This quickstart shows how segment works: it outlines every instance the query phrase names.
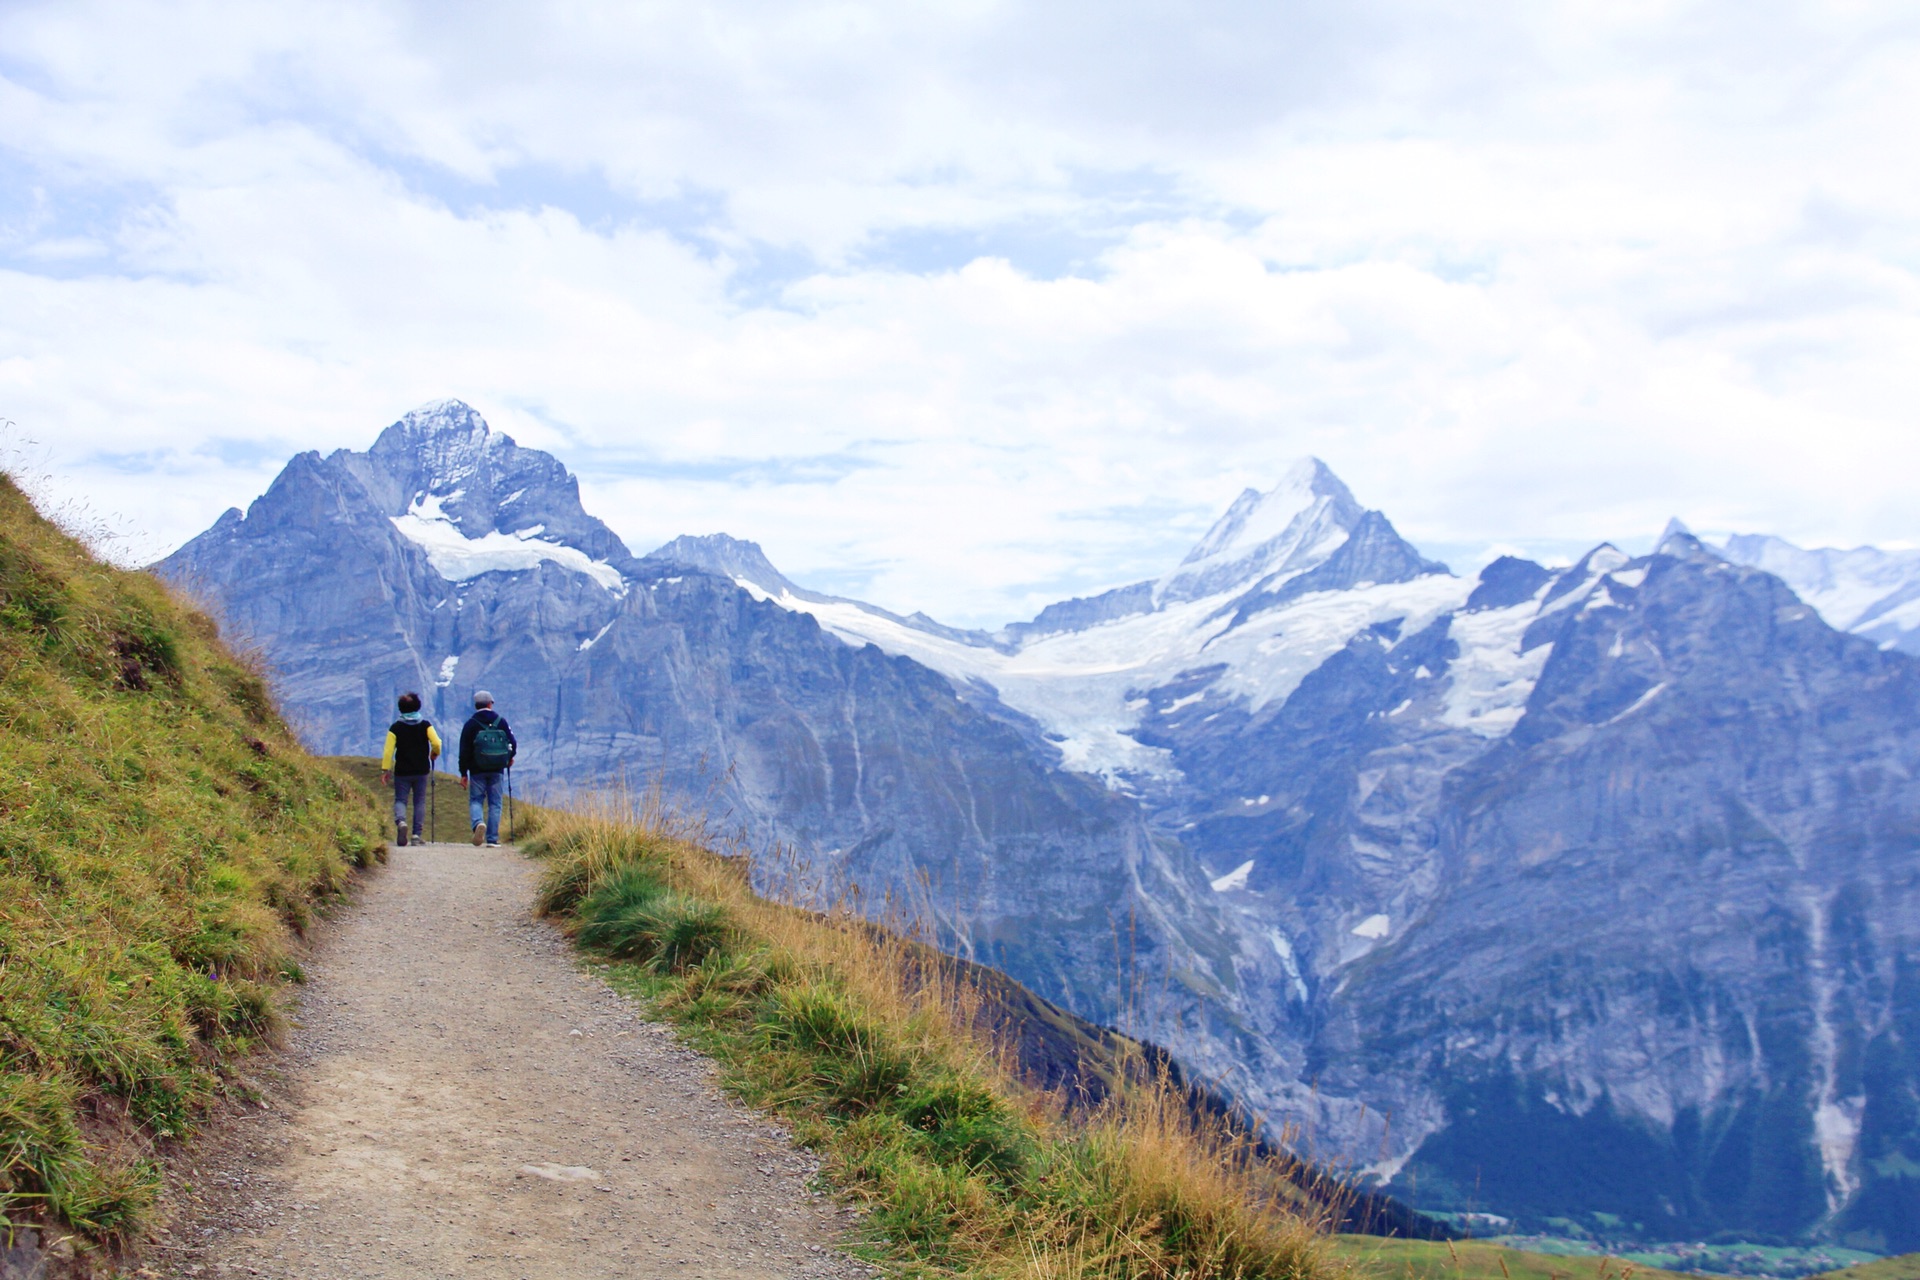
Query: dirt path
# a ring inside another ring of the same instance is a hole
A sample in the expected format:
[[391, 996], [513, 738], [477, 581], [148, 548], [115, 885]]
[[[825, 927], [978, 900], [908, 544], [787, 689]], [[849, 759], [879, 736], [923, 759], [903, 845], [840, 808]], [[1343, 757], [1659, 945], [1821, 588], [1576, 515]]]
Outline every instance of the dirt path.
[[529, 917], [534, 869], [514, 851], [441, 844], [401, 849], [332, 923], [311, 965], [291, 1046], [263, 1105], [233, 1122], [189, 1173], [194, 1187], [148, 1264], [158, 1276], [263, 1276], [294, 1280], [414, 1278], [838, 1277], [870, 1274], [832, 1247], [848, 1223], [842, 1210], [806, 1189], [815, 1164], [772, 1125], [719, 1095], [708, 1064], [575, 964], [557, 931]]

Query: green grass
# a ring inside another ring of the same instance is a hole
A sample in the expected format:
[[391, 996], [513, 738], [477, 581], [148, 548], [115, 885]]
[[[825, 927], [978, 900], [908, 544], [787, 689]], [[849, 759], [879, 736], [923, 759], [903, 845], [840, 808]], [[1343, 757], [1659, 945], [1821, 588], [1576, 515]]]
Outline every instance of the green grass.
[[110, 1242], [136, 1233], [158, 1187], [157, 1144], [189, 1133], [223, 1085], [225, 1064], [277, 1034], [280, 989], [299, 974], [289, 946], [350, 871], [384, 854], [378, 815], [339, 772], [306, 756], [278, 718], [259, 672], [220, 646], [213, 626], [147, 575], [108, 568], [40, 517], [12, 481], [0, 475], [0, 1212], [9, 1222], [74, 1230], [83, 1241]]
[[1884, 1258], [1824, 1273], [1813, 1280], [1920, 1280], [1920, 1253], [1910, 1253], [1902, 1255]]
[[1659, 1270], [1614, 1257], [1553, 1255], [1523, 1251], [1481, 1241], [1441, 1243], [1340, 1235], [1334, 1240], [1333, 1256], [1361, 1280], [1681, 1280], [1682, 1273]]
[[1009, 1068], [1010, 1054], [986, 1033], [979, 987], [926, 948], [843, 914], [801, 912], [758, 897], [745, 882], [743, 861], [718, 857], [657, 811], [550, 813], [528, 850], [546, 861], [541, 908], [562, 919], [618, 988], [639, 997], [720, 1064], [725, 1085], [742, 1099], [787, 1121], [798, 1140], [822, 1153], [829, 1180], [867, 1210], [863, 1252], [892, 1274], [915, 1276], [1278, 1278], [1312, 1280], [1336, 1274], [1315, 1216], [1283, 1163], [1258, 1158], [1246, 1133], [1197, 1117], [1184, 1094], [1164, 1080], [1119, 1078], [1114, 1096], [1090, 1111], [1024, 1085]]

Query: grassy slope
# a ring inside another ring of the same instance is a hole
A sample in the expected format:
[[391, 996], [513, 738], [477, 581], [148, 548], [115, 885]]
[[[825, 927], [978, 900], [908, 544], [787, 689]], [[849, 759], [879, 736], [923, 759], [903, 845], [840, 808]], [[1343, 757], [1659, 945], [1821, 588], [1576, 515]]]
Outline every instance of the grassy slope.
[[1908, 1254], [1886, 1258], [1826, 1273], [1811, 1280], [1920, 1280], [1920, 1253]]
[[[1476, 1241], [1438, 1243], [1363, 1236], [1336, 1236], [1332, 1250], [1336, 1259], [1351, 1266], [1354, 1275], [1365, 1280], [1624, 1280], [1698, 1280], [1678, 1273], [1638, 1266], [1615, 1258], [1558, 1256], [1527, 1252]], [[1870, 1280], [1905, 1280], [1890, 1276]]]
[[1256, 1158], [1245, 1135], [1197, 1120], [1186, 1094], [1163, 1081], [1126, 1082], [1097, 1107], [1076, 1107], [1019, 1079], [1011, 1046], [987, 1034], [980, 987], [928, 950], [845, 915], [802, 912], [760, 898], [746, 885], [742, 860], [718, 857], [660, 815], [547, 813], [529, 851], [548, 860], [542, 908], [562, 919], [585, 948], [607, 961], [613, 983], [647, 1000], [720, 1064], [725, 1084], [748, 1102], [784, 1118], [800, 1141], [822, 1152], [832, 1181], [869, 1209], [866, 1247], [892, 1274], [1049, 1277], [1283, 1277], [1312, 1280], [1334, 1275], [1322, 1231], [1289, 1166]]
[[187, 1133], [221, 1085], [223, 1063], [276, 1031], [276, 987], [297, 974], [287, 947], [349, 870], [383, 852], [377, 810], [335, 770], [305, 755], [280, 720], [257, 673], [221, 647], [209, 620], [178, 603], [150, 576], [107, 568], [40, 517], [13, 483], [0, 475], [0, 1213], [11, 1221], [67, 1226], [96, 1241], [132, 1232], [158, 1186], [154, 1143]]

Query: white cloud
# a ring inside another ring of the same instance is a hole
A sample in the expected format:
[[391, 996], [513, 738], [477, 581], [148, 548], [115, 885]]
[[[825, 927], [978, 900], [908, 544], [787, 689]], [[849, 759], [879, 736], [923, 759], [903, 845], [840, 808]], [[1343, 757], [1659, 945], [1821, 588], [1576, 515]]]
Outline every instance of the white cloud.
[[1644, 538], [1675, 512], [1700, 527], [1765, 529], [1804, 541], [1912, 540], [1920, 369], [1920, 135], [1892, 124], [1920, 117], [1920, 26], [1894, 5], [1495, 4], [1448, 16], [1424, 6], [1032, 5], [960, 1], [936, 6], [240, 6], [12, 5], [0, 18], [0, 319], [0, 413], [48, 444], [59, 483], [172, 545], [256, 493], [286, 453], [358, 446], [409, 406], [454, 394], [577, 467], [592, 505], [637, 546], [715, 528], [758, 539], [789, 574], [961, 621], [1000, 622], [1058, 596], [1158, 573], [1242, 485], [1270, 483], [1288, 457], [1316, 451], [1417, 541], [1453, 548]]

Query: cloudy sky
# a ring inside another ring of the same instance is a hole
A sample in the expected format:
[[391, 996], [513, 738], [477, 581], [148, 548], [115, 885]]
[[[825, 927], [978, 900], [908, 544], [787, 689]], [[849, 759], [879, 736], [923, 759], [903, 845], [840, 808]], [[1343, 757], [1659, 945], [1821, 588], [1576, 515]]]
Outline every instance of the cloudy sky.
[[1497, 545], [1561, 555], [1602, 537], [1642, 547], [1674, 513], [1702, 528], [1773, 531], [1808, 544], [1920, 543], [1920, 11], [1913, 4], [1528, 0], [1509, 4], [1090, 2], [149, 5], [9, 2], [0, 7], [0, 414], [58, 498], [120, 521], [123, 556], [161, 553], [259, 492], [294, 451], [361, 447], [410, 406], [453, 395], [578, 471], [590, 505], [641, 551], [682, 531], [755, 537], [798, 580], [960, 622], [997, 624], [1056, 598], [1159, 573], [1243, 487], [1269, 485], [1293, 456], [1316, 453], [1426, 550], [1468, 569]]

